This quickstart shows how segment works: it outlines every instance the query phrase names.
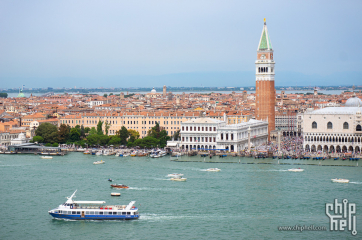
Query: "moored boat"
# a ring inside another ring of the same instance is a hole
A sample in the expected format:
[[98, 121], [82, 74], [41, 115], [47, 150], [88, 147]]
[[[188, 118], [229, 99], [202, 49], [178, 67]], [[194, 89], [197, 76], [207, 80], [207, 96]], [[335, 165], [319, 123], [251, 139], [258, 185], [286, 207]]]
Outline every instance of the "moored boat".
[[292, 169], [288, 169], [288, 171], [295, 172], [303, 172], [304, 170], [305, 169], [298, 168], [294, 168]]
[[135, 201], [131, 201], [128, 205], [105, 205], [105, 201], [75, 201], [72, 199], [75, 195], [76, 191], [70, 196], [72, 197], [67, 197], [68, 200], [63, 204], [56, 208], [47, 212], [53, 217], [59, 219], [85, 220], [130, 220], [139, 218], [138, 208], [134, 207]]
[[91, 151], [87, 150], [82, 152], [84, 153], [82, 154], [91, 154]]
[[206, 169], [206, 171], [213, 172], [217, 172], [221, 171], [221, 169], [215, 168], [208, 168], [210, 169]]
[[172, 178], [169, 180], [174, 181], [186, 181], [187, 179], [188, 178], [179, 177], [177, 178]]
[[52, 159], [54, 157], [50, 156], [42, 156], [39, 158], [44, 159]]
[[121, 193], [111, 193], [111, 196], [121, 196]]
[[336, 179], [332, 179], [331, 178], [332, 182], [343, 183], [349, 183], [349, 180], [347, 179], [340, 179], [334, 178]]
[[100, 161], [93, 162], [93, 164], [96, 164], [94, 165], [99, 164], [104, 164], [106, 162], [102, 160]]
[[111, 187], [116, 188], [124, 188], [125, 189], [130, 188], [128, 186], [121, 184], [111, 184]]

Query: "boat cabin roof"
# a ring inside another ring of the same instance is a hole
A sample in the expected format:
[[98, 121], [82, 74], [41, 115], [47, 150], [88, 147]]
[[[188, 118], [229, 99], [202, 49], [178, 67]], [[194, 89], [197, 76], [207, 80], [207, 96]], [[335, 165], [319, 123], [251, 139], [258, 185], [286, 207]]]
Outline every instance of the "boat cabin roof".
[[103, 201], [73, 201], [73, 203], [78, 204], [103, 204], [107, 202]]

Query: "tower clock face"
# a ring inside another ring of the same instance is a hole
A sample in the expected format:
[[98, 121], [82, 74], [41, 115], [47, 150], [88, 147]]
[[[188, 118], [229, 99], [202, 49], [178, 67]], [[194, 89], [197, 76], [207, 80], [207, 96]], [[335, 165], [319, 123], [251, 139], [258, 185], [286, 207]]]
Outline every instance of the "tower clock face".
[[263, 59], [267, 58], [266, 57], [265, 54], [262, 54], [260, 58]]
[[271, 59], [273, 59], [273, 54], [270, 55]]

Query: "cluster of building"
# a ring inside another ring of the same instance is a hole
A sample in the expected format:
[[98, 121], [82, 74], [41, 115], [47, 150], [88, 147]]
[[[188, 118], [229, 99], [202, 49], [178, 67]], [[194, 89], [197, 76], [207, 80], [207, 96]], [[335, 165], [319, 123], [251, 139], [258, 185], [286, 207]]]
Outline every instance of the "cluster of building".
[[361, 93], [346, 92], [336, 95], [329, 95], [319, 94], [316, 88], [313, 93], [307, 94], [299, 93], [288, 94], [284, 91], [276, 92], [274, 83], [275, 69], [274, 52], [265, 20], [257, 51], [256, 70], [256, 84], [255, 93], [246, 91], [225, 93], [171, 93], [165, 85], [161, 94], [154, 89], [148, 93], [126, 94], [122, 92], [103, 96], [92, 94], [50, 94], [26, 97], [21, 92], [17, 98], [0, 98], [0, 146], [7, 146], [23, 132], [28, 140], [33, 137], [39, 125], [46, 122], [58, 126], [64, 124], [74, 127], [79, 124], [89, 128], [96, 127], [99, 121], [106, 122], [109, 127], [108, 134], [113, 136], [122, 126], [138, 131], [141, 137], [145, 137], [150, 129], [157, 123], [172, 137], [180, 132], [179, 147], [186, 149], [225, 149], [231, 151], [239, 151], [271, 141], [276, 141], [280, 131], [285, 136], [298, 136], [303, 137], [303, 145], [305, 150], [312, 151], [360, 151], [361, 147]]

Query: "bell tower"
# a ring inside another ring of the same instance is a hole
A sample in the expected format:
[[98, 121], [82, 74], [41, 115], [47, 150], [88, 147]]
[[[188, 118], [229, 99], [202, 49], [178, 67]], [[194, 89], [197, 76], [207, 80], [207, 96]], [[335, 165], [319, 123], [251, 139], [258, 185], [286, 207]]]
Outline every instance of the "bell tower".
[[265, 18], [264, 19], [264, 24], [261, 36], [257, 50], [256, 71], [256, 109], [255, 116], [257, 120], [268, 120], [268, 134], [270, 140], [270, 131], [275, 130], [275, 85], [274, 81], [275, 69], [274, 67], [275, 63], [273, 57], [273, 50], [268, 31]]

